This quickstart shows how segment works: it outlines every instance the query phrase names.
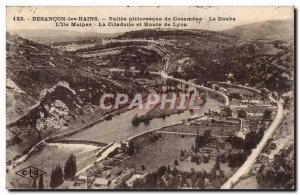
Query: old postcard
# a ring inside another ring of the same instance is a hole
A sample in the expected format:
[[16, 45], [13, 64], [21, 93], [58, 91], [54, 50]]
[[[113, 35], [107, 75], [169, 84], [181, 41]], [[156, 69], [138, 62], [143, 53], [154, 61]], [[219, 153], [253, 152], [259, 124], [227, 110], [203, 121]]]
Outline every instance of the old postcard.
[[6, 155], [6, 188], [12, 190], [34, 189], [39, 190], [80, 190], [222, 190], [226, 189], [295, 190], [295, 157], [294, 84], [295, 80], [294, 63], [294, 7], [82, 7], [8, 6], [6, 12]]

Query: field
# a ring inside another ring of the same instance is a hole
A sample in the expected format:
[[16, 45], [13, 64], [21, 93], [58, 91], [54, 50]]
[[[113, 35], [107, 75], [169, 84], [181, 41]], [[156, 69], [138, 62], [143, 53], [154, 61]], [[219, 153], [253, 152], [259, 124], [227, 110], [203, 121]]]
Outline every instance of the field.
[[35, 167], [46, 172], [44, 176], [44, 182], [45, 188], [49, 188], [50, 178], [51, 172], [54, 165], [59, 164], [63, 167], [69, 155], [73, 153], [76, 157], [78, 162], [86, 158], [92, 154], [95, 150], [99, 149], [99, 147], [80, 144], [49, 144], [40, 151], [32, 155], [30, 158], [14, 169], [10, 170], [7, 174], [7, 181], [11, 181], [5, 185], [8, 187], [13, 187], [17, 189], [23, 188], [21, 189], [31, 188], [32, 180], [27, 179], [17, 175], [14, 173], [29, 166]]
[[[188, 159], [182, 162], [179, 162], [179, 164], [180, 165], [176, 166], [176, 170], [177, 169], [184, 172], [190, 172], [192, 169], [196, 171], [196, 172], [205, 170], [206, 172], [210, 172], [210, 171], [213, 167], [215, 163], [211, 160], [210, 159], [209, 163], [202, 163], [198, 165], [195, 163], [193, 163]], [[229, 166], [228, 168], [228, 163], [220, 163], [220, 170], [224, 171], [224, 174], [227, 178], [231, 176], [234, 172]]]
[[197, 134], [197, 132], [201, 135], [207, 130], [211, 130], [212, 135], [218, 136], [217, 135], [223, 136], [224, 135], [228, 135], [231, 133], [233, 133], [239, 130], [239, 125], [220, 125], [212, 123], [209, 121], [204, 121], [200, 123], [192, 123], [188, 125], [185, 124], [181, 125], [173, 126], [162, 129], [163, 131], [172, 132], [189, 133], [193, 134]]
[[169, 134], [171, 135], [166, 135], [162, 134], [162, 137], [153, 143], [147, 140], [143, 143], [138, 144], [138, 148], [137, 151], [131, 158], [127, 159], [121, 163], [121, 167], [127, 167], [134, 168], [138, 171], [142, 171], [141, 165], [144, 165], [146, 169], [145, 172], [153, 171], [157, 170], [160, 166], [165, 165], [174, 165], [174, 161], [175, 159], [179, 160], [180, 154], [180, 150], [189, 150], [194, 143], [196, 137], [188, 137], [182, 138], [181, 136], [175, 135]]
[[257, 93], [255, 93], [252, 91], [245, 89], [241, 88], [227, 87], [225, 88], [227, 89], [229, 93], [239, 93], [241, 95], [250, 96], [257, 95]]
[[235, 185], [233, 189], [258, 189], [258, 186], [257, 181], [255, 176], [252, 176], [245, 179], [242, 179], [240, 182]]
[[[206, 163], [202, 162], [198, 164], [191, 162], [190, 156], [194, 154], [191, 152], [191, 148], [195, 143], [195, 136], [184, 136], [172, 134], [156, 133], [162, 136], [154, 142], [149, 141], [148, 136], [144, 139], [136, 140], [138, 148], [136, 153], [131, 157], [123, 161], [120, 166], [124, 168], [133, 168], [137, 171], [147, 173], [155, 171], [162, 166], [167, 166], [174, 167], [174, 161], [176, 160], [180, 163], [176, 167], [177, 170], [184, 172], [189, 172], [193, 169], [197, 172], [205, 170], [208, 174], [215, 164], [215, 159], [216, 151], [211, 153], [213, 157]], [[220, 163], [220, 168], [224, 173], [227, 178], [231, 176], [235, 170], [228, 167], [228, 163]], [[182, 157], [180, 154], [182, 149], [185, 151], [186, 157]], [[142, 170], [141, 165], [145, 166], [146, 170]], [[208, 146], [212, 148], [214, 146]], [[219, 151], [221, 154], [222, 150]]]

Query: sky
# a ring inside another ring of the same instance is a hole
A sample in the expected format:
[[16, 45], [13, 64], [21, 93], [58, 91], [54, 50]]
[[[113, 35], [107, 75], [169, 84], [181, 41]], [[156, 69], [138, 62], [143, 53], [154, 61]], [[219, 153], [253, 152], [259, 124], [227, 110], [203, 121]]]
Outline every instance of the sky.
[[[98, 22], [94, 22], [92, 27], [86, 27], [56, 26], [55, 22], [36, 22], [32, 21], [32, 17], [98, 17], [100, 21], [107, 22], [109, 21], [108, 17], [171, 17], [169, 18], [177, 17], [181, 18], [186, 17], [195, 17], [202, 18], [202, 22], [188, 22], [186, 27], [160, 27], [160, 28], [195, 29], [199, 29], [212, 30], [216, 31], [229, 29], [237, 26], [270, 20], [292, 20], [294, 17], [293, 12], [295, 7], [182, 7], [102, 7], [50, 7], [9, 7], [8, 5], [6, 12], [6, 21], [7, 31], [26, 29], [32, 30], [37, 29], [68, 30], [82, 32], [114, 33], [118, 33], [133, 30], [138, 30], [148, 28], [158, 28], [156, 27], [140, 27], [136, 26], [130, 27], [98, 26]], [[218, 17], [235, 18], [235, 21], [219, 21], [218, 22]], [[14, 21], [14, 17], [24, 17], [26, 21]], [[209, 17], [217, 19], [216, 21], [209, 21]], [[169, 23], [173, 25], [173, 22]]]

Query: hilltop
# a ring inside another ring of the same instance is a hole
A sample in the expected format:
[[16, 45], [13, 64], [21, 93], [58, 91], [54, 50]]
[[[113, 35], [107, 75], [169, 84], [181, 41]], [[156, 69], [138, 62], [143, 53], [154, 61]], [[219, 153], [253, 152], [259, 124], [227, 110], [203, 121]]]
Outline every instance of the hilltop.
[[22, 38], [18, 36], [8, 34], [6, 43], [7, 61], [6, 78], [7, 76], [7, 103], [7, 128], [9, 133], [7, 133], [7, 146], [15, 149], [9, 150], [16, 152], [8, 155], [8, 159], [21, 154], [33, 145], [42, 139], [50, 135], [54, 135], [72, 130], [74, 124], [81, 125], [97, 114], [102, 115], [98, 107], [100, 97], [105, 93], [113, 93], [117, 91], [125, 93], [136, 93], [137, 88], [123, 81], [119, 83], [117, 80], [112, 80], [107, 78], [108, 73], [104, 70], [92, 63], [73, 54], [63, 52], [27, 39]]
[[231, 29], [222, 31], [223, 32], [228, 34], [233, 35], [239, 38], [249, 40], [257, 39], [272, 40], [282, 40], [291, 43], [294, 41], [294, 22], [291, 20], [271, 20], [273, 21], [268, 21], [256, 23], [249, 24], [235, 27]]
[[90, 60], [99, 66], [127, 68], [134, 67], [138, 70], [145, 69], [156, 71], [164, 70], [174, 76], [186, 79], [197, 79], [198, 84], [204, 84], [208, 81], [227, 81], [238, 82], [241, 84], [246, 84], [260, 88], [266, 88], [272, 91], [283, 93], [290, 91], [293, 85], [294, 76], [293, 72], [294, 68], [294, 47], [293, 43], [286, 42], [282, 40], [245, 40], [222, 32], [218, 32], [201, 30], [163, 30], [159, 29], [153, 30], [148, 29], [144, 30], [127, 32], [112, 39], [104, 43], [99, 43], [92, 46], [74, 51], [77, 55]]
[[15, 30], [8, 32], [12, 35], [17, 35], [23, 38], [32, 40], [40, 43], [49, 44], [60, 42], [66, 42], [83, 41], [91, 39], [98, 40], [98, 41], [102, 38], [104, 38], [116, 36], [120, 34], [109, 34], [93, 32], [81, 32], [66, 30], [57, 30], [43, 29], [33, 30], [27, 29], [24, 29], [20, 30]]

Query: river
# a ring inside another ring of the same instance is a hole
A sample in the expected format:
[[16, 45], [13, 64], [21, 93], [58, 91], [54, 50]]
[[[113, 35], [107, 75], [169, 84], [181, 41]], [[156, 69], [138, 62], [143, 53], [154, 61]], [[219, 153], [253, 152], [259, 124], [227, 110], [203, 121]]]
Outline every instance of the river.
[[[209, 95], [208, 95], [206, 104], [202, 105], [200, 109], [196, 111], [192, 114], [188, 111], [183, 112], [178, 114], [174, 114], [165, 118], [165, 119], [160, 118], [156, 118], [150, 121], [150, 124], [147, 125], [141, 122], [138, 126], [132, 126], [132, 119], [136, 114], [140, 115], [144, 114], [149, 110], [141, 110], [137, 108], [130, 110], [119, 115], [115, 116], [110, 120], [101, 122], [95, 125], [69, 137], [66, 137], [65, 140], [83, 140], [96, 141], [104, 143], [109, 143], [115, 141], [121, 141], [140, 133], [161, 127], [173, 124], [185, 119], [189, 118], [191, 115], [196, 114], [202, 115], [210, 109], [214, 110], [218, 108], [223, 104]], [[189, 90], [193, 90], [193, 87], [189, 87]]]

